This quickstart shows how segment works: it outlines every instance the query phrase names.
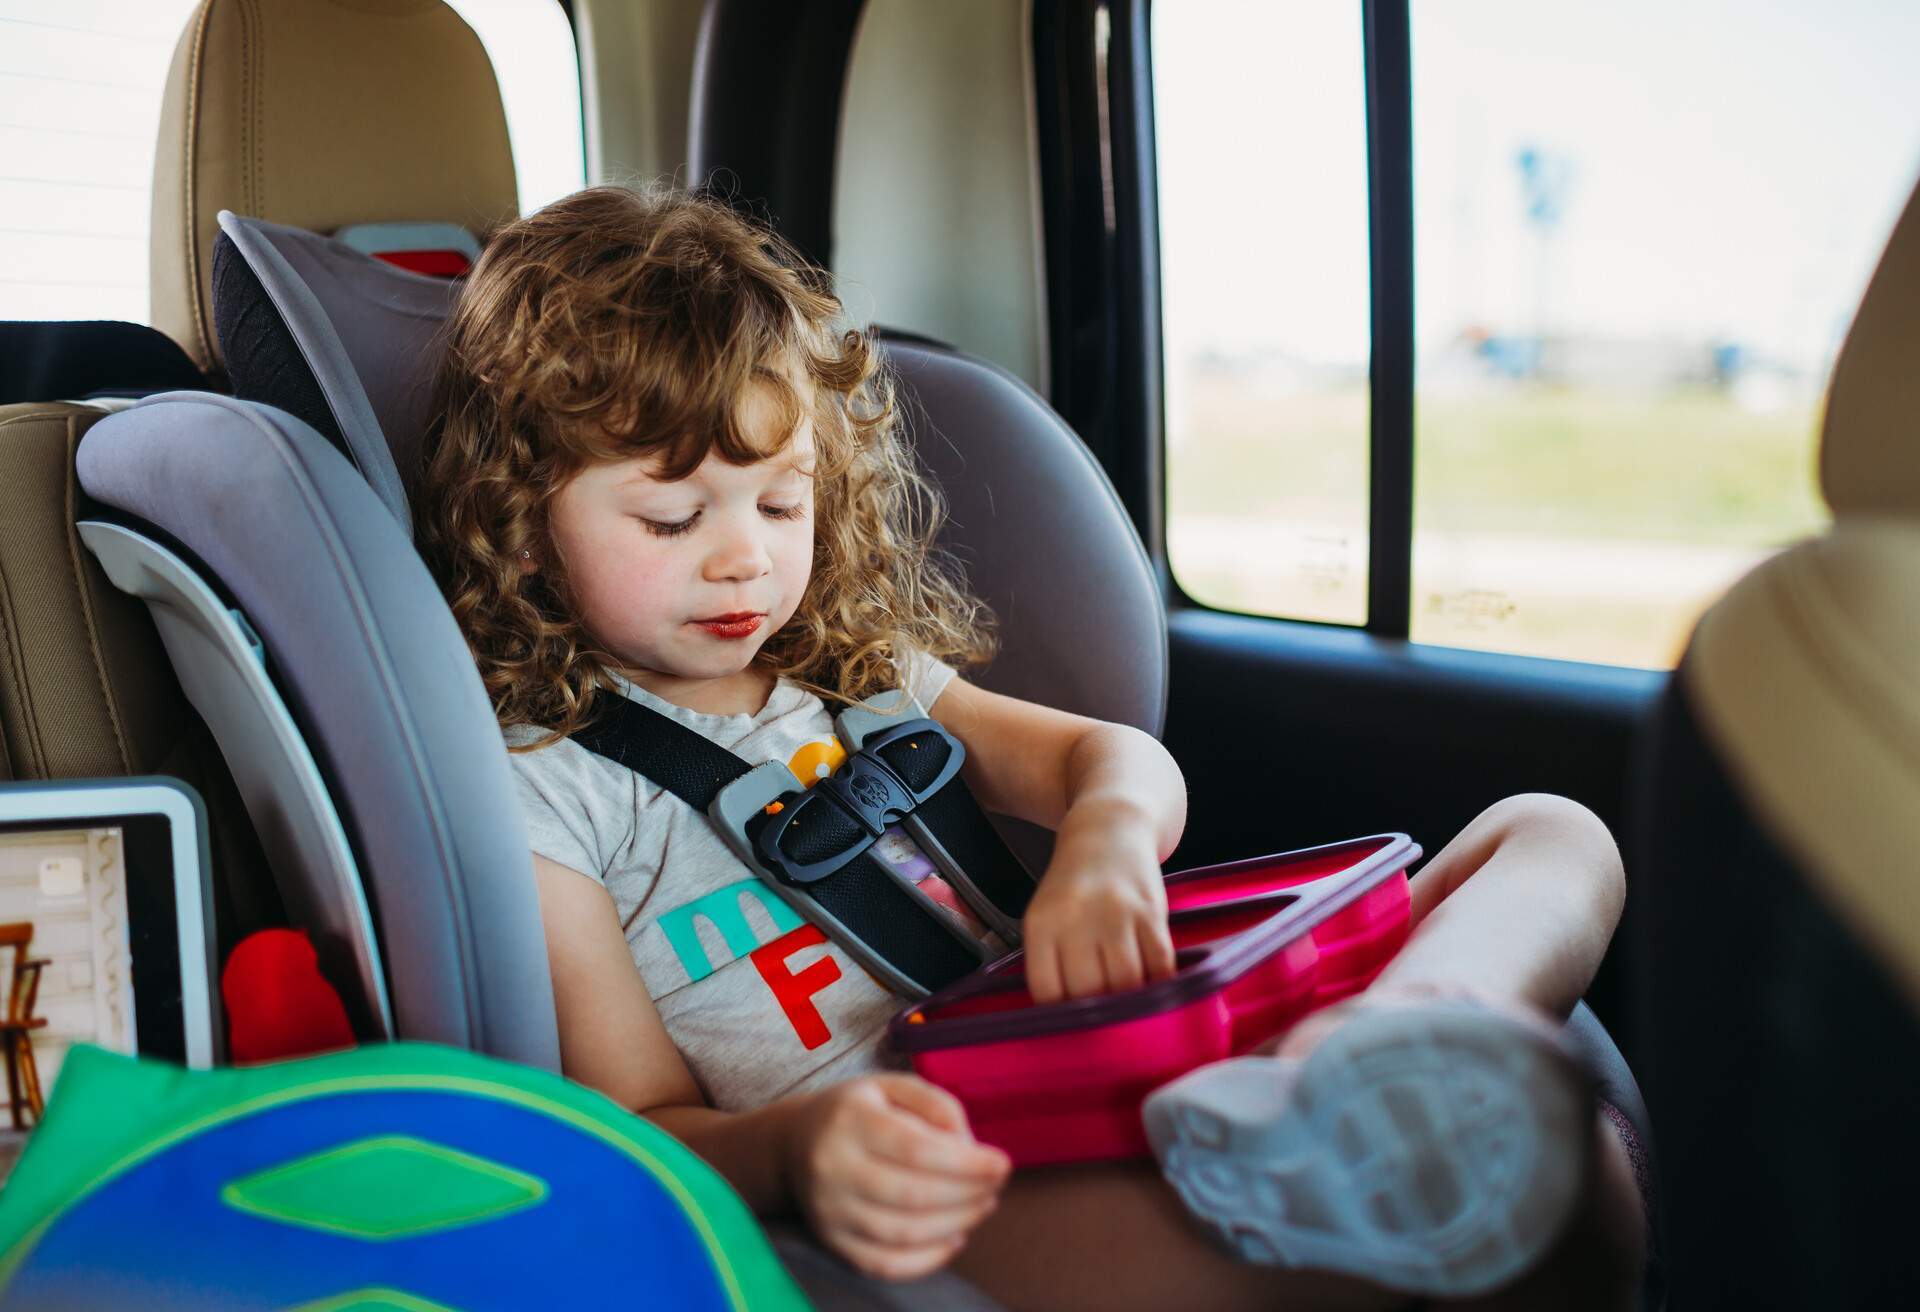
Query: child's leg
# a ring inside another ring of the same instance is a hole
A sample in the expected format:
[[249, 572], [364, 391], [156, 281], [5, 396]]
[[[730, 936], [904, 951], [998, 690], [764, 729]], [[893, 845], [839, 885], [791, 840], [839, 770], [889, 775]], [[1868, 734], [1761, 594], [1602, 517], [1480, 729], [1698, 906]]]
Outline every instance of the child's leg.
[[[1420, 1293], [1462, 1295], [1499, 1288], [1539, 1263], [1583, 1205], [1615, 1218], [1608, 1162], [1595, 1149], [1621, 1154], [1611, 1130], [1597, 1141], [1590, 1079], [1557, 1041], [1556, 1027], [1591, 981], [1619, 915], [1624, 885], [1612, 837], [1590, 812], [1561, 798], [1520, 796], [1488, 809], [1439, 854], [1415, 882], [1415, 933], [1368, 994], [1299, 1025], [1276, 1044], [1280, 1060], [1254, 1056], [1203, 1068], [1154, 1094], [1146, 1106], [1147, 1126], [1163, 1169], [1189, 1208], [1251, 1262], [1344, 1271]], [[1637, 1249], [1637, 1220], [1608, 1248]]]
[[[1619, 916], [1623, 887], [1617, 852], [1605, 828], [1586, 809], [1554, 797], [1519, 797], [1490, 808], [1430, 862], [1414, 885], [1416, 933], [1376, 986], [1380, 995], [1478, 994], [1562, 1018], [1589, 984]], [[1251, 1263], [1230, 1254], [1195, 1226], [1158, 1172], [1142, 1163], [1020, 1172], [954, 1264], [957, 1270], [1010, 1307], [1384, 1308], [1405, 1306], [1407, 1298], [1356, 1276]], [[1483, 1305], [1617, 1308], [1628, 1304], [1638, 1267], [1638, 1204], [1623, 1150], [1609, 1125], [1577, 1103], [1557, 1123], [1569, 1157], [1594, 1165], [1568, 1225], [1563, 1203], [1551, 1228], [1560, 1237], [1527, 1276]], [[1329, 1016], [1316, 1039], [1336, 1032], [1343, 1016]], [[1511, 1303], [1523, 1290], [1535, 1303]], [[1302, 1058], [1318, 1042], [1300, 1044]]]
[[1238, 1309], [1379, 1309], [1403, 1307], [1407, 1298], [1348, 1277], [1244, 1264], [1210, 1242], [1185, 1215], [1172, 1192], [1149, 1162], [1048, 1168], [1016, 1172], [994, 1213], [978, 1226], [952, 1267], [1010, 1309], [1101, 1308], [1104, 1312], [1162, 1312], [1173, 1308]]
[[[996, 1211], [977, 1228], [953, 1268], [1010, 1309], [1101, 1308], [1105, 1312], [1160, 1312], [1174, 1308], [1217, 1309], [1395, 1309], [1416, 1306], [1408, 1297], [1351, 1277], [1243, 1263], [1204, 1237], [1186, 1216], [1151, 1164], [1137, 1163], [1028, 1170], [1015, 1173]], [[1593, 1234], [1612, 1232], [1606, 1212], [1613, 1191], [1600, 1191], [1575, 1219], [1557, 1249], [1526, 1279], [1486, 1300], [1444, 1306], [1502, 1309], [1553, 1307], [1568, 1312], [1612, 1312], [1632, 1305], [1639, 1250], [1614, 1251]], [[1630, 1174], [1616, 1140], [1612, 1153], [1619, 1189], [1632, 1193]]]
[[1588, 810], [1564, 798], [1533, 794], [1508, 798], [1483, 812], [1422, 869], [1412, 885], [1414, 934], [1376, 982], [1375, 989], [1472, 993], [1526, 1004], [1556, 1019], [1564, 1019], [1591, 983], [1620, 918], [1626, 887], [1617, 848], [1603, 823]]
[[1638, 1309], [1642, 1304], [1641, 1287], [1646, 1257], [1646, 1224], [1641, 1196], [1625, 1143], [1612, 1120], [1596, 1114], [1594, 1128], [1598, 1149], [1592, 1185], [1552, 1252], [1522, 1278], [1485, 1297], [1456, 1305], [1482, 1312], [1529, 1312], [1534, 1309]]

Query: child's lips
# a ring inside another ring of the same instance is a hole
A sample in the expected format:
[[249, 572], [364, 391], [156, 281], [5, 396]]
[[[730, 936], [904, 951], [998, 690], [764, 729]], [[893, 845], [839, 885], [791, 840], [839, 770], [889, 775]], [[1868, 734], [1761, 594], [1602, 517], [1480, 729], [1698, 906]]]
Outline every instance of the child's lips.
[[690, 621], [694, 626], [715, 637], [728, 640], [745, 638], [757, 631], [766, 616], [765, 612], [737, 612]]

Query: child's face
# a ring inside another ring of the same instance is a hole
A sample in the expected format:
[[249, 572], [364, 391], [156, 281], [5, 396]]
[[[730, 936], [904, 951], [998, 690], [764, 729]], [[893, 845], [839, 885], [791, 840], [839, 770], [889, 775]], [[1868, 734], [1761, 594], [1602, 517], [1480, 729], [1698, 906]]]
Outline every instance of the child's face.
[[[808, 418], [782, 453], [756, 464], [736, 467], [711, 454], [688, 478], [667, 483], [652, 476], [657, 462], [639, 457], [589, 467], [561, 488], [550, 506], [549, 531], [585, 626], [622, 664], [635, 671], [691, 680], [719, 679], [744, 671], [763, 643], [791, 619], [808, 584], [813, 554], [813, 435]], [[775, 409], [757, 393], [746, 402], [743, 417], [749, 429], [775, 422]]]

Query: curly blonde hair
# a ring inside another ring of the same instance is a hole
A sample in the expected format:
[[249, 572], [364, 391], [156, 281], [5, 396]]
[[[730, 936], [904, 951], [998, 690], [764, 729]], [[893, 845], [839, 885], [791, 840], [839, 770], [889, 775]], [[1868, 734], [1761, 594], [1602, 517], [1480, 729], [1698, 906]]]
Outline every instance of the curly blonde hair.
[[[559, 557], [548, 545], [548, 511], [557, 492], [592, 463], [652, 456], [665, 479], [685, 478], [712, 453], [743, 466], [785, 447], [811, 405], [816, 440], [814, 561], [810, 583], [792, 620], [761, 647], [754, 663], [830, 698], [856, 700], [899, 685], [908, 646], [968, 669], [993, 655], [992, 619], [933, 540], [945, 512], [937, 491], [918, 469], [899, 429], [892, 386], [867, 335], [841, 326], [842, 310], [824, 275], [773, 234], [703, 195], [598, 187], [565, 198], [496, 232], [465, 286], [451, 320], [414, 498], [418, 541], [468, 641], [501, 724], [545, 727], [545, 743], [585, 725], [596, 693], [620, 667], [576, 617]], [[741, 411], [752, 386], [770, 389], [782, 437], [770, 447], [743, 428]], [[517, 561], [529, 548], [544, 561], [540, 573], [524, 574]]]

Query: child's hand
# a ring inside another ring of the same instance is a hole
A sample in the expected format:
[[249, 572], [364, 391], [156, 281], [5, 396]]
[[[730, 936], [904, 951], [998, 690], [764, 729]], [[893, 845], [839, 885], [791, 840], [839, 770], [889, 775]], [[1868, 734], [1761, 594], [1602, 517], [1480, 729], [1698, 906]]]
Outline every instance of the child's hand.
[[817, 1094], [794, 1138], [790, 1166], [795, 1194], [818, 1237], [862, 1272], [881, 1279], [909, 1280], [938, 1270], [960, 1250], [972, 1228], [993, 1210], [1012, 1165], [1004, 1152], [973, 1140], [960, 1103], [945, 1091], [911, 1074], [884, 1074], [852, 1080]]
[[1170, 974], [1175, 969], [1164, 884], [1149, 838], [1121, 827], [1068, 825], [1062, 828], [1052, 860], [1029, 905], [1023, 924], [1027, 987], [1036, 1002], [1044, 1003], [1135, 987]]

